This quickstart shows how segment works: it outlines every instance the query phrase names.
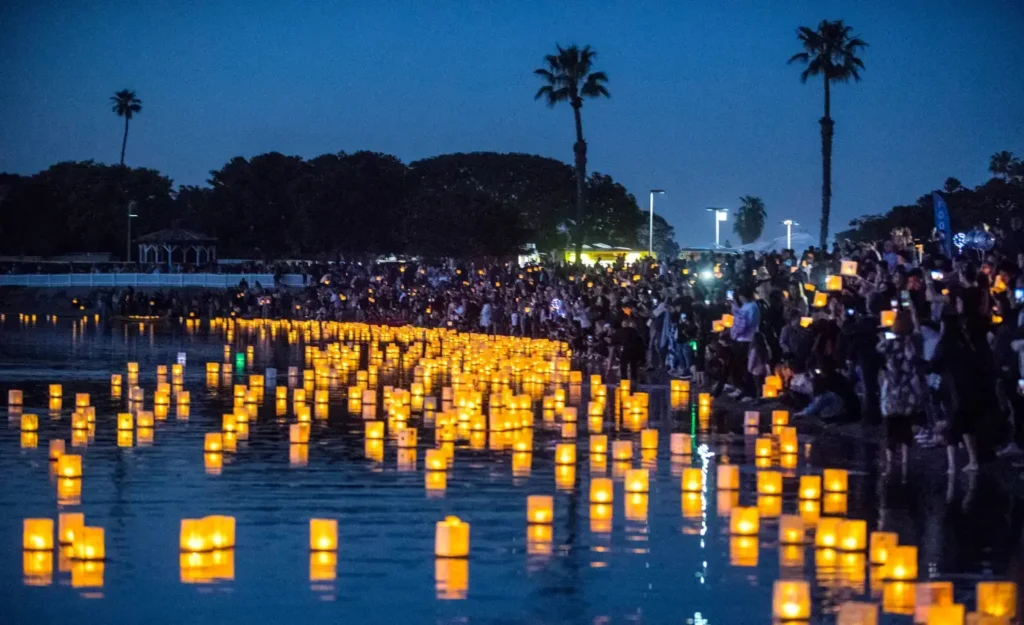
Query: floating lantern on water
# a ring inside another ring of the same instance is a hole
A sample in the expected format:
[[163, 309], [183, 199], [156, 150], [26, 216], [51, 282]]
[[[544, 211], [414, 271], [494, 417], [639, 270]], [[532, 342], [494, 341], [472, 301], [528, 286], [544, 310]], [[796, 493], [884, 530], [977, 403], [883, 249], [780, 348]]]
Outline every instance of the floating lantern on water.
[[788, 545], [797, 544], [802, 544], [805, 539], [805, 527], [803, 519], [797, 515], [781, 515], [779, 518], [779, 543]]
[[819, 499], [821, 496], [821, 476], [813, 475], [805, 475], [800, 477], [799, 490], [799, 498], [803, 500]]
[[73, 454], [64, 454], [57, 460], [57, 475], [63, 478], [82, 478], [82, 456]]
[[738, 490], [739, 486], [739, 465], [732, 465], [722, 464], [717, 466], [717, 487], [721, 490]]
[[692, 440], [690, 434], [680, 433], [672, 433], [670, 436], [670, 453], [673, 455], [690, 455], [692, 448]]
[[439, 449], [428, 449], [425, 455], [424, 468], [428, 471], [447, 471], [447, 458], [443, 450]]
[[782, 620], [806, 620], [810, 618], [810, 587], [808, 582], [804, 581], [776, 580], [773, 587], [773, 617]]
[[527, 521], [531, 524], [549, 524], [553, 522], [553, 497], [549, 495], [530, 495], [527, 499]]
[[556, 464], [566, 465], [567, 464], [576, 464], [576, 445], [573, 443], [559, 443], [556, 445], [555, 458]]
[[823, 486], [825, 492], [838, 493], [845, 493], [848, 489], [848, 471], [843, 469], [825, 469], [823, 472]]
[[607, 504], [613, 502], [613, 481], [609, 478], [592, 478], [590, 484], [590, 503]]
[[72, 545], [72, 558], [76, 560], [105, 560], [105, 544], [104, 529], [100, 527], [92, 527], [84, 526], [75, 531], [74, 541]]
[[[153, 428], [155, 423], [154, 413], [151, 411], [138, 411], [138, 417], [136, 420], [136, 424], [138, 428]], [[121, 415], [119, 415], [119, 430], [121, 423]], [[129, 418], [132, 415], [128, 414]]]
[[624, 487], [625, 492], [630, 493], [645, 493], [649, 492], [649, 473], [648, 469], [630, 469], [625, 472]]
[[736, 535], [756, 535], [759, 531], [759, 512], [757, 507], [737, 507], [731, 508], [730, 521], [730, 533]]
[[21, 415], [20, 424], [20, 428], [22, 432], [34, 432], [38, 431], [38, 417], [34, 414], [26, 413]]
[[761, 495], [782, 495], [782, 474], [778, 471], [759, 471], [757, 475], [757, 492]]
[[223, 451], [223, 434], [218, 432], [214, 433], [206, 433], [204, 437], [204, 453], [219, 453]]
[[607, 435], [599, 434], [592, 434], [589, 439], [589, 450], [591, 455], [602, 455], [607, 454], [608, 448], [608, 440]]
[[612, 442], [612, 456], [614, 461], [627, 461], [632, 459], [632, 450], [633, 452], [632, 442], [627, 440], [617, 440]]
[[368, 440], [382, 440], [385, 434], [384, 421], [367, 421], [364, 426], [365, 430], [365, 438]]
[[796, 427], [782, 426], [776, 426], [778, 430], [779, 448], [781, 455], [788, 455], [795, 456], [799, 451], [799, 445]]
[[61, 545], [72, 545], [76, 534], [79, 530], [85, 526], [84, 517], [84, 513], [60, 513], [58, 519], [58, 540]]
[[1008, 621], [1016, 617], [1017, 597], [1017, 584], [1012, 582], [988, 581], [977, 582], [976, 589], [976, 606], [978, 614], [982, 616], [1005, 619]]
[[47, 518], [26, 518], [23, 522], [23, 549], [28, 550], [52, 550], [54, 545], [54, 520]]
[[870, 534], [870, 539], [869, 552], [871, 565], [883, 565], [887, 562], [889, 552], [898, 545], [898, 535], [894, 532], [889, 532], [875, 531]]
[[837, 517], [823, 517], [818, 520], [815, 536], [815, 547], [834, 548], [838, 545], [840, 523], [844, 520]]
[[75, 407], [82, 408], [90, 406], [90, 397], [88, 393], [77, 393], [75, 397]]
[[773, 440], [769, 437], [758, 437], [755, 442], [755, 457], [760, 458], [771, 458], [773, 447]]
[[52, 461], [58, 461], [61, 456], [65, 453], [65, 441], [62, 439], [51, 439], [49, 442], [49, 459]]
[[776, 410], [772, 412], [772, 422], [771, 420], [773, 426], [787, 426], [789, 423], [789, 412], [785, 410]]
[[687, 467], [683, 469], [681, 480], [681, 489], [685, 492], [699, 492], [703, 490], [704, 486], [704, 474], [702, 469], [694, 467]]
[[23, 391], [15, 389], [10, 389], [8, 392], [8, 406], [23, 406]]
[[760, 420], [761, 416], [759, 411], [745, 411], [744, 416], [744, 429], [749, 432], [755, 432], [759, 430], [760, 426]]
[[416, 428], [410, 428], [412, 427], [399, 430], [397, 438], [397, 443], [399, 448], [415, 448], [417, 445], [417, 432]]
[[917, 576], [917, 546], [896, 546], [888, 550], [887, 561], [883, 573], [883, 578], [894, 580], [914, 580]]
[[670, 384], [670, 392], [675, 395], [682, 394], [690, 393], [690, 380], [671, 379]]
[[641, 432], [641, 450], [656, 450], [658, 446], [659, 434], [658, 430], [652, 429], [643, 429]]
[[712, 399], [710, 393], [699, 393], [698, 400], [699, 406], [710, 407], [712, 402]]
[[62, 385], [58, 384], [50, 384], [49, 387], [49, 399], [58, 399], [62, 398]]
[[730, 539], [729, 547], [730, 563], [732, 566], [749, 568], [750, 567], [757, 567], [759, 551], [759, 542], [757, 536], [748, 536], [732, 535]]
[[839, 523], [837, 534], [837, 548], [847, 551], [861, 551], [866, 548], [867, 536], [866, 522], [862, 520], [845, 520]]
[[470, 524], [462, 521], [456, 516], [448, 516], [442, 521], [437, 522], [435, 537], [435, 555], [440, 558], [463, 558], [468, 556], [470, 537]]
[[309, 523], [310, 537], [310, 551], [336, 551], [338, 548], [338, 523], [336, 519], [332, 519], [312, 518]]

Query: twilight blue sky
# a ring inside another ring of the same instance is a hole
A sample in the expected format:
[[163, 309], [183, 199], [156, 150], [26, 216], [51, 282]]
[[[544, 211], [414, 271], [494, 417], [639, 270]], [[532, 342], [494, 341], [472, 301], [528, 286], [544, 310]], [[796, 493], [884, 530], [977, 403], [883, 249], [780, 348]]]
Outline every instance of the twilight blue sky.
[[648, 187], [666, 188], [656, 207], [675, 227], [682, 244], [706, 244], [714, 235], [708, 206], [736, 207], [739, 195], [761, 195], [770, 214], [766, 235], [782, 234], [781, 219], [792, 216], [816, 232], [820, 198], [821, 83], [802, 85], [787, 58], [798, 49], [795, 27], [841, 17], [870, 43], [862, 83], [837, 86], [832, 102], [835, 121], [833, 231], [844, 228], [851, 218], [911, 202], [952, 175], [971, 185], [985, 181], [988, 156], [1001, 149], [1024, 152], [1024, 3], [1019, 0], [657, 0], [374, 1], [6, 0], [0, 7], [0, 171], [33, 173], [63, 159], [118, 160], [123, 123], [110, 112], [107, 98], [121, 87], [137, 90], [145, 109], [131, 127], [127, 163], [159, 169], [178, 183], [200, 184], [230, 157], [274, 151], [311, 157], [327, 152], [367, 149], [392, 153], [406, 161], [455, 151], [529, 152], [572, 161], [571, 109], [550, 109], [532, 99], [539, 82], [531, 73], [556, 42], [590, 44], [599, 52], [597, 68], [608, 72], [612, 100], [586, 103], [583, 126], [590, 145], [590, 167], [622, 181], [646, 207]]

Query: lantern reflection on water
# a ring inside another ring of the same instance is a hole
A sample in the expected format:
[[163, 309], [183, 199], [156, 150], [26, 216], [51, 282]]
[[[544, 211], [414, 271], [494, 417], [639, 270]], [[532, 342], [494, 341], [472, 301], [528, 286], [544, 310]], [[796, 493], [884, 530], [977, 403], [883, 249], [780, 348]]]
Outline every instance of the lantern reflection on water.
[[803, 519], [797, 515], [781, 515], [779, 518], [779, 542], [783, 544], [802, 544], [805, 539], [805, 528]]
[[27, 586], [47, 586], [52, 584], [53, 568], [53, 553], [50, 551], [37, 551], [25, 550], [23, 553], [23, 583]]
[[648, 514], [649, 497], [646, 493], [634, 492], [628, 492], [625, 497], [624, 514], [627, 521], [646, 521]]
[[835, 625], [878, 625], [878, 605], [874, 603], [850, 601], [842, 602], [838, 607]]
[[870, 544], [869, 551], [871, 564], [876, 565], [883, 565], [887, 563], [889, 553], [894, 547], [898, 546], [898, 535], [894, 532], [889, 532], [875, 531], [870, 534]]
[[310, 561], [309, 576], [311, 582], [323, 582], [335, 580], [337, 575], [337, 553], [332, 551], [315, 551], [310, 553], [309, 563]]
[[467, 598], [469, 577], [468, 566], [468, 560], [460, 558], [437, 557], [435, 561], [435, 583], [437, 598], [444, 600], [460, 600]]
[[729, 546], [730, 565], [738, 567], [756, 567], [758, 562], [759, 539], [755, 536], [734, 535], [730, 537]]
[[692, 441], [689, 434], [681, 433], [672, 433], [670, 437], [670, 453], [673, 455], [690, 455], [692, 450]]
[[976, 590], [977, 611], [980, 615], [1010, 620], [1016, 617], [1017, 597], [1017, 585], [1012, 582], [988, 581], [977, 582]]

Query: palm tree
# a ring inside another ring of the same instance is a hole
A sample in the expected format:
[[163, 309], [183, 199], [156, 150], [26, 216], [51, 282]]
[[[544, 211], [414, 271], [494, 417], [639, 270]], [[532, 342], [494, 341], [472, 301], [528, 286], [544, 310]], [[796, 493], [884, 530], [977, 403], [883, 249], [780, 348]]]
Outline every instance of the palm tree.
[[757, 240], [762, 234], [767, 214], [763, 200], [754, 196], [745, 196], [740, 198], [741, 206], [736, 212], [736, 218], [733, 225], [733, 230], [740, 238], [743, 244], [751, 243]]
[[125, 152], [128, 134], [129, 121], [135, 113], [139, 113], [142, 108], [142, 103], [133, 90], [124, 89], [115, 93], [111, 98], [112, 106], [112, 111], [120, 117], [124, 117], [125, 121], [125, 127], [122, 145], [120, 164], [124, 165]]
[[992, 155], [990, 160], [989, 171], [997, 176], [1001, 176], [1005, 179], [1008, 178], [1011, 166], [1015, 159], [1013, 153], [1006, 151], [1002, 151]]
[[822, 208], [820, 243], [823, 248], [827, 245], [831, 199], [831, 164], [834, 123], [830, 115], [830, 86], [832, 82], [860, 81], [859, 70], [864, 69], [864, 63], [857, 56], [858, 51], [866, 47], [866, 42], [852, 34], [852, 28], [845, 25], [841, 19], [833, 22], [825, 20], [814, 30], [808, 27], [799, 27], [798, 36], [805, 50], [796, 54], [789, 59], [789, 63], [800, 62], [807, 65], [800, 77], [802, 82], [813, 76], [822, 76], [824, 83], [824, 116], [820, 119], [822, 140], [823, 172]]
[[586, 180], [586, 143], [583, 137], [581, 110], [584, 98], [611, 97], [604, 84], [608, 79], [604, 72], [591, 72], [591, 67], [597, 53], [586, 46], [581, 49], [574, 44], [566, 48], [556, 44], [557, 54], [545, 56], [547, 68], [536, 69], [534, 73], [542, 78], [547, 83], [536, 92], [535, 99], [544, 98], [549, 106], [565, 101], [571, 105], [574, 114], [576, 137], [574, 146], [576, 190], [576, 232], [575, 251], [577, 263], [581, 257], [584, 234], [585, 206], [584, 191]]

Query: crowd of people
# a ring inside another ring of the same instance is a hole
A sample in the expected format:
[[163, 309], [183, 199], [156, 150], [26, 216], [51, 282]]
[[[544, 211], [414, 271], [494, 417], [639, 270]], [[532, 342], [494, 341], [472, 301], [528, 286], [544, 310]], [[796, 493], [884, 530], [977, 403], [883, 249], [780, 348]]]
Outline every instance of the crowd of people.
[[242, 282], [237, 289], [142, 294], [128, 288], [105, 295], [98, 303], [114, 315], [241, 316], [360, 321], [567, 340], [583, 370], [645, 382], [665, 382], [668, 376], [686, 377], [741, 402], [761, 402], [767, 376], [782, 382], [782, 398], [794, 406], [794, 419], [853, 420], [884, 424], [889, 462], [906, 461], [910, 445], [946, 446], [952, 472], [962, 447], [967, 472], [995, 453], [1020, 456], [1024, 442], [1024, 398], [1019, 355], [1024, 348], [1024, 231], [1018, 221], [988, 252], [970, 249], [947, 257], [939, 240], [915, 244], [907, 231], [894, 231], [889, 239], [874, 245], [842, 243], [829, 250], [783, 251], [764, 254], [703, 253], [661, 263], [649, 258], [626, 266], [622, 261], [586, 267], [564, 263], [515, 264], [442, 262], [332, 263], [305, 265], [307, 287], [291, 289]]

